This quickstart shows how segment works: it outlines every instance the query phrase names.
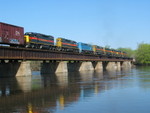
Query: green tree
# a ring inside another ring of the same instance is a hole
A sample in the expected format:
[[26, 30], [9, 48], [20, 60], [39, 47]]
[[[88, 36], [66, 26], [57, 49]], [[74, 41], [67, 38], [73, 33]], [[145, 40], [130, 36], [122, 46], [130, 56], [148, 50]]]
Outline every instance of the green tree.
[[136, 54], [136, 59], [137, 63], [144, 64], [150, 64], [150, 44], [144, 43], [142, 43], [138, 45], [138, 48]]

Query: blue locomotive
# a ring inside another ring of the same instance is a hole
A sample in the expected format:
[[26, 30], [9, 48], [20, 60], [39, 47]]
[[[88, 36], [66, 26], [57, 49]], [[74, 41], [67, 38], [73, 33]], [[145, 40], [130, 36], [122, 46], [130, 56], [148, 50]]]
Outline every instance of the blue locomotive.
[[92, 45], [80, 42], [77, 43], [79, 50], [79, 52], [85, 54], [93, 54], [93, 49]]

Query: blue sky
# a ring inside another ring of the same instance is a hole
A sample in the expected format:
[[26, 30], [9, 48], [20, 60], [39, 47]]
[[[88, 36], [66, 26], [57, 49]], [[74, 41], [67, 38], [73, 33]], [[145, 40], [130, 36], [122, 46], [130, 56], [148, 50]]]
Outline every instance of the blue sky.
[[52, 35], [56, 38], [58, 37], [62, 37], [80, 42], [84, 42], [97, 45], [104, 46], [108, 45], [112, 48], [117, 48], [122, 47], [136, 49], [138, 44], [143, 42], [146, 43], [150, 43], [150, 0], [0, 0], [1, 7], [0, 8], [0, 21], [3, 22], [20, 26], [24, 26], [25, 32], [29, 31]]

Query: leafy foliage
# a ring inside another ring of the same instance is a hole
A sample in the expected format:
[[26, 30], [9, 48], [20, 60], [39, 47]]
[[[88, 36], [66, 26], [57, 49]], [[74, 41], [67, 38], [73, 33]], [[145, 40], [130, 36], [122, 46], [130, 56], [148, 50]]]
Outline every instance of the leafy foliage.
[[136, 53], [136, 57], [137, 63], [144, 64], [150, 64], [150, 44], [142, 43], [138, 45], [138, 48]]

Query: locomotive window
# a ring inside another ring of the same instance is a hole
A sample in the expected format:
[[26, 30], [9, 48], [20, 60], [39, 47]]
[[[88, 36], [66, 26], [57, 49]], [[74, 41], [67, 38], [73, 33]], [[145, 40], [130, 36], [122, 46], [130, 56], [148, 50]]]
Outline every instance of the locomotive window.
[[28, 34], [29, 36], [34, 37], [36, 35], [32, 34]]
[[36, 35], [34, 33], [28, 32], [29, 33], [25, 33], [25, 35], [30, 35], [28, 36], [34, 37]]

